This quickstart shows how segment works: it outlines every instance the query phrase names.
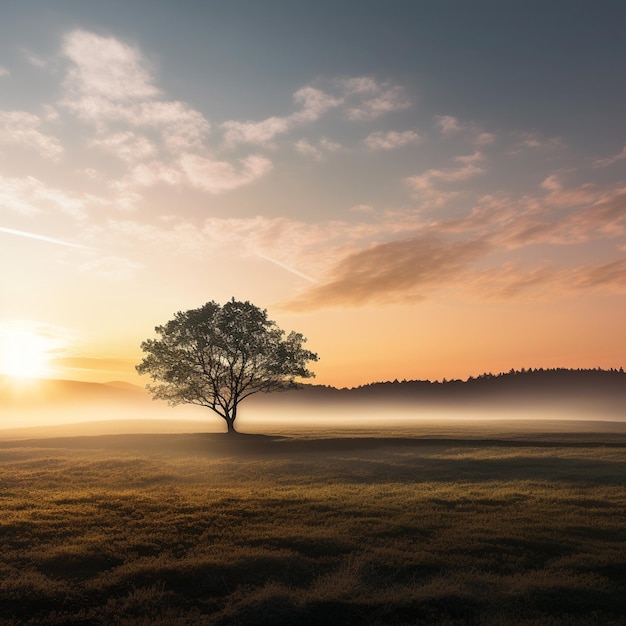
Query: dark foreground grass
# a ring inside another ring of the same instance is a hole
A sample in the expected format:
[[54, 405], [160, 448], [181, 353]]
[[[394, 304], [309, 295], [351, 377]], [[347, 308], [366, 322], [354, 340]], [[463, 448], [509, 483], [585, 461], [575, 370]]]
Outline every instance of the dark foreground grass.
[[222, 436], [101, 437], [0, 443], [0, 624], [115, 624], [168, 625], [187, 624], [473, 624], [594, 625], [626, 624], [626, 442], [586, 444], [575, 438], [560, 442], [431, 441], [370, 439], [307, 441], [242, 436], [229, 443]]

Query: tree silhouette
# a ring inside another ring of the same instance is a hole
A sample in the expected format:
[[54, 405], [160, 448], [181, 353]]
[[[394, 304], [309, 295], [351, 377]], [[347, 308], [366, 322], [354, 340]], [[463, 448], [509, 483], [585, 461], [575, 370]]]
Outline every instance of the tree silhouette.
[[154, 399], [165, 399], [172, 405], [186, 403], [208, 407], [226, 421], [229, 433], [236, 432], [234, 427], [239, 402], [256, 393], [284, 390], [297, 387], [296, 378], [309, 378], [315, 375], [305, 367], [308, 361], [318, 361], [318, 355], [301, 347], [306, 340], [302, 334], [291, 331], [288, 335], [266, 316], [268, 312], [248, 302], [237, 302], [234, 298], [222, 306], [213, 300], [199, 308], [176, 313], [173, 319], [154, 329], [161, 338], [142, 341], [141, 348], [147, 354], [136, 368], [140, 374], [148, 374], [157, 383], [146, 385]]

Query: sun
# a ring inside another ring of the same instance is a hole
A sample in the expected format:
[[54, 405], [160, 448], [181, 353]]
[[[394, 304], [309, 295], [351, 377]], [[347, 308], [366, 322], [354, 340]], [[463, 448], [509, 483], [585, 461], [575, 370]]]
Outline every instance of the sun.
[[51, 356], [49, 342], [46, 338], [26, 329], [12, 328], [0, 329], [0, 373], [17, 377], [32, 378], [43, 377], [49, 373], [48, 362]]

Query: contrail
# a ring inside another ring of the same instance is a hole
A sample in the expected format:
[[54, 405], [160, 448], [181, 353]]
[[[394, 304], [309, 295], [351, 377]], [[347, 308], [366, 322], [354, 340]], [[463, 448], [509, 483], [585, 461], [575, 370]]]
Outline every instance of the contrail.
[[62, 240], [38, 234], [4, 227], [0, 227], [0, 232], [3, 232], [9, 234], [38, 240], [65, 246], [79, 248], [84, 248], [83, 245], [67, 242]]
[[280, 267], [291, 273], [307, 280], [315, 284], [317, 281], [311, 277], [299, 271], [276, 260], [265, 255], [261, 254], [257, 252], [257, 256], [271, 262]]

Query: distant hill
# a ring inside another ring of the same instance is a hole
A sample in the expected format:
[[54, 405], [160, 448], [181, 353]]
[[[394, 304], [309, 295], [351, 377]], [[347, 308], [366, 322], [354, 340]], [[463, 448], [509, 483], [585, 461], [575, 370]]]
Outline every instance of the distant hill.
[[94, 383], [66, 380], [44, 379], [22, 380], [17, 381], [7, 376], [0, 376], [0, 408], [25, 408], [67, 404], [118, 403], [126, 404], [133, 403], [146, 403], [151, 399], [143, 388], [124, 382]]

